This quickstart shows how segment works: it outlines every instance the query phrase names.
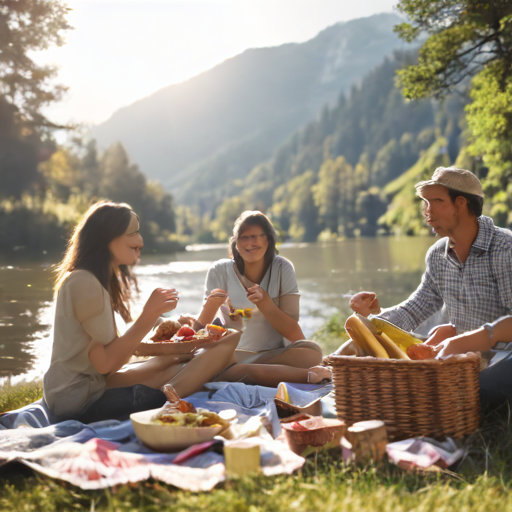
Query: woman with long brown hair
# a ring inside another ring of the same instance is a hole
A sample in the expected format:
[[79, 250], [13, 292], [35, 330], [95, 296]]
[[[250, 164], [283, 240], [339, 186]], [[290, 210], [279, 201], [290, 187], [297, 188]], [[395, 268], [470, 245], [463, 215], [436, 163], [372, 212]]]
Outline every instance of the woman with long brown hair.
[[222, 322], [227, 326], [241, 329], [245, 327], [235, 354], [238, 363], [281, 365], [296, 368], [309, 369], [322, 361], [322, 351], [316, 343], [306, 340], [298, 322], [300, 296], [293, 266], [290, 261], [278, 255], [276, 230], [267, 216], [258, 211], [244, 211], [236, 221], [230, 243], [231, 259], [223, 259], [215, 262], [209, 271], [206, 280], [204, 305], [198, 318], [196, 328], [212, 322], [215, 316], [219, 315]]
[[177, 361], [176, 356], [159, 356], [126, 371], [119, 371], [127, 363], [137, 346], [163, 313], [174, 310], [179, 299], [176, 289], [155, 289], [145, 304], [141, 314], [120, 337], [115, 326], [114, 311], [126, 321], [131, 321], [129, 302], [132, 277], [128, 269], [138, 261], [143, 243], [139, 230], [139, 219], [127, 204], [100, 202], [90, 207], [72, 235], [64, 258], [58, 267], [55, 289], [56, 303], [51, 364], [44, 378], [44, 398], [51, 412], [57, 420], [74, 419], [88, 423], [110, 418], [124, 419], [133, 412], [155, 408], [163, 405], [168, 397], [160, 390], [163, 385], [178, 397], [185, 397], [195, 392], [232, 363], [237, 340], [226, 338], [186, 363]]

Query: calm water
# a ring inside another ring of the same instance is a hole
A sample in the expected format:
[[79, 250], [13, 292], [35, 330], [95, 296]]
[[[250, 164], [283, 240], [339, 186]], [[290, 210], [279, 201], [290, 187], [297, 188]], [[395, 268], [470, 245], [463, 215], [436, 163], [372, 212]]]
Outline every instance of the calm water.
[[[327, 317], [339, 310], [344, 314], [349, 314], [348, 297], [358, 290], [372, 290], [378, 294], [382, 306], [390, 306], [403, 300], [417, 287], [424, 269], [425, 252], [436, 239], [429, 237], [382, 238], [351, 240], [337, 243], [321, 244], [282, 244], [279, 253], [294, 262], [301, 294], [301, 325], [306, 336], [310, 338]], [[51, 353], [50, 327], [53, 319], [52, 298], [52, 276], [50, 262], [29, 264], [10, 261], [0, 265], [0, 376], [13, 376], [15, 380], [40, 378], [48, 366]], [[181, 300], [175, 313], [197, 313], [200, 309], [206, 272], [212, 262], [227, 256], [227, 247], [211, 247], [203, 250], [188, 251], [169, 256], [142, 256], [142, 264], [135, 269], [139, 279], [140, 295], [135, 299], [134, 312], [139, 311], [152, 290], [157, 286], [178, 288]]]

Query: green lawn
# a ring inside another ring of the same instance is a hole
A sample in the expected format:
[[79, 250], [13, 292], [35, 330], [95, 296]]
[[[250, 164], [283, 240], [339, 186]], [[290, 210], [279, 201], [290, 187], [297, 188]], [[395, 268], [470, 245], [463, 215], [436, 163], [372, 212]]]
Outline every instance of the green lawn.
[[[0, 511], [33, 511], [102, 510], [120, 511], [139, 510], [156, 511], [166, 510], [181, 511], [196, 510], [228, 512], [235, 511], [276, 511], [290, 510], [328, 512], [337, 510], [352, 511], [387, 511], [391, 512], [412, 511], [504, 511], [512, 509], [512, 432], [507, 411], [503, 410], [485, 419], [481, 430], [472, 437], [470, 453], [457, 469], [457, 473], [445, 472], [421, 474], [404, 472], [387, 463], [376, 467], [355, 468], [341, 464], [337, 453], [327, 454], [308, 460], [301, 471], [291, 476], [266, 477], [256, 476], [228, 482], [207, 493], [190, 493], [153, 481], [119, 486], [113, 489], [100, 491], [82, 491], [69, 484], [38, 475], [20, 465], [0, 469]], [[22, 406], [40, 397], [42, 392], [41, 382], [7, 387], [0, 390], [0, 411]]]

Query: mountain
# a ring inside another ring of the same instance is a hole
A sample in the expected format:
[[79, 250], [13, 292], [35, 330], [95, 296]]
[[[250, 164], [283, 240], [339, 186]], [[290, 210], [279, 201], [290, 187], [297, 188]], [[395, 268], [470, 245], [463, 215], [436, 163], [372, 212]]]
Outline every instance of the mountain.
[[322, 105], [335, 103], [340, 94], [347, 91], [396, 48], [402, 45], [392, 29], [401, 19], [394, 14], [381, 14], [333, 25], [305, 43], [290, 43], [278, 47], [250, 49], [184, 82], [168, 86], [151, 95], [115, 112], [109, 120], [92, 130], [101, 148], [119, 140], [150, 179], [158, 179], [180, 199], [180, 188], [188, 182], [198, 184], [244, 178], [256, 164], [269, 158], [275, 149], [298, 128], [317, 115]]
[[215, 239], [225, 239], [231, 231], [234, 221], [243, 210], [259, 209], [268, 212], [284, 237], [299, 241], [325, 240], [358, 234], [369, 236], [394, 229], [407, 233], [420, 233], [422, 224], [420, 210], [414, 199], [414, 184], [442, 164], [448, 165], [456, 160], [465, 143], [462, 129], [467, 98], [459, 95], [448, 96], [443, 102], [428, 100], [407, 102], [395, 84], [396, 70], [417, 61], [417, 51], [396, 51], [392, 58], [387, 58], [366, 75], [358, 86], [352, 88], [349, 94], [341, 95], [336, 105], [324, 107], [317, 118], [307, 123], [276, 148], [271, 158], [256, 165], [246, 178], [225, 183], [217, 178], [217, 184], [202, 179], [188, 185], [182, 196], [187, 197], [195, 190], [195, 201], [186, 203], [205, 207], [198, 212], [212, 219], [210, 226]]

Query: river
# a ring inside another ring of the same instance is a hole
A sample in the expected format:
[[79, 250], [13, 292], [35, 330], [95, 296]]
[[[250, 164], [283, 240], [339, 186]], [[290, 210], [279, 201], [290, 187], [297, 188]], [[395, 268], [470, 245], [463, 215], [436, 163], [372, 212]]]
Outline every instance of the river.
[[[417, 287], [424, 269], [425, 253], [436, 239], [432, 237], [378, 237], [365, 239], [351, 239], [340, 242], [307, 244], [282, 244], [279, 248], [280, 254], [294, 262], [301, 296], [301, 325], [306, 336], [311, 338], [326, 319], [339, 310], [344, 316], [349, 314], [348, 297], [359, 290], [371, 290], [377, 292], [382, 307], [390, 306], [403, 300]], [[11, 377], [13, 382], [41, 378], [49, 364], [51, 353], [51, 339], [50, 330], [53, 319], [52, 288], [52, 262], [28, 262], [4, 257], [0, 266], [0, 377]], [[140, 264], [136, 268], [141, 293], [134, 298], [133, 313], [139, 311], [154, 287], [174, 287], [180, 291], [180, 299], [176, 314], [197, 313], [201, 307], [206, 272], [213, 261], [227, 256], [227, 246], [204, 246], [172, 255], [142, 255]]]

